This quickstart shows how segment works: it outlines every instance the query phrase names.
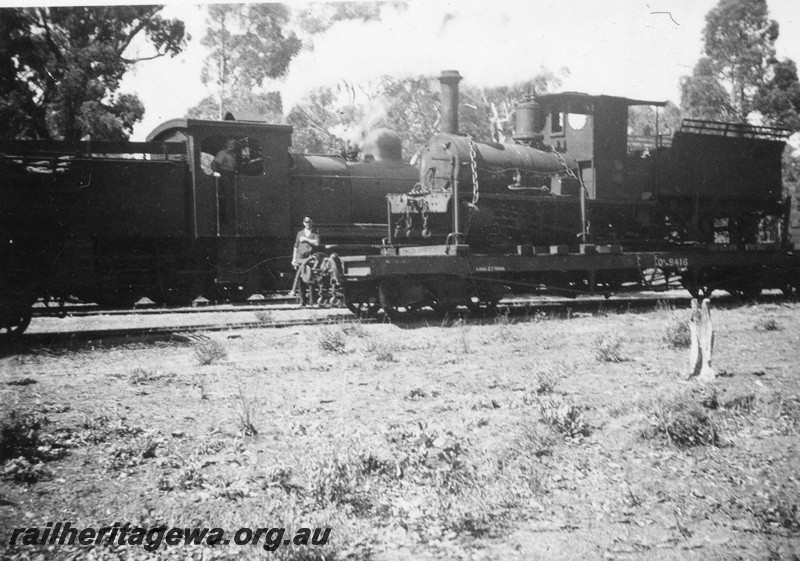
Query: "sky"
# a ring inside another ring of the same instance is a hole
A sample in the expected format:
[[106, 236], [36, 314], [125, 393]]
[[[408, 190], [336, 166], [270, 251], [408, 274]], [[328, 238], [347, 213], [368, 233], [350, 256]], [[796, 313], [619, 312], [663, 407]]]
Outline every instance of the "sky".
[[[558, 91], [577, 91], [679, 103], [679, 77], [690, 73], [701, 54], [705, 16], [719, 0], [412, 0], [404, 11], [384, 7], [379, 22], [345, 21], [314, 37], [314, 51], [304, 51], [293, 60], [285, 79], [271, 86], [282, 93], [285, 110], [311, 89], [340, 82], [365, 83], [384, 74], [399, 77], [422, 74], [437, 75], [443, 69], [459, 70], [466, 84], [477, 86], [509, 85], [532, 78], [543, 69], [556, 73], [563, 81]], [[183, 19], [193, 40], [179, 56], [141, 63], [123, 80], [122, 91], [138, 94], [146, 109], [145, 119], [135, 127], [133, 140], [143, 140], [161, 121], [184, 116], [187, 109], [210, 94], [199, 78], [206, 50], [199, 44], [206, 27], [204, 5], [169, 3], [163, 15]], [[795, 0], [767, 0], [771, 18], [780, 23], [780, 35], [776, 45], [779, 58], [789, 57], [800, 63], [800, 11]], [[307, 9], [307, 5], [293, 1], [288, 3], [293, 11]]]

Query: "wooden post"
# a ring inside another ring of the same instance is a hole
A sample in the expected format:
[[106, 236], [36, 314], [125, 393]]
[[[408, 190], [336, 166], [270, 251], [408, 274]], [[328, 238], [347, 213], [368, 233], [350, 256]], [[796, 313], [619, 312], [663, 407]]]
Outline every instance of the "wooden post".
[[709, 299], [705, 298], [700, 305], [697, 299], [692, 299], [692, 313], [689, 324], [691, 335], [691, 343], [689, 361], [689, 378], [696, 378], [701, 381], [712, 381], [716, 375], [711, 365], [714, 337], [709, 308]]

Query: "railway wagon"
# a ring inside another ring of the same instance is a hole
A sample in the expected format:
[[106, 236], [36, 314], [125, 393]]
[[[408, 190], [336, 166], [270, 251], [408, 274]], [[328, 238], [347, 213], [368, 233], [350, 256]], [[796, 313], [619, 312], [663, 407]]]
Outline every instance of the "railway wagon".
[[442, 72], [442, 131], [431, 138], [420, 161], [420, 184], [413, 192], [391, 194], [386, 198], [390, 226], [381, 256], [353, 256], [342, 259], [342, 275], [347, 305], [357, 313], [373, 313], [382, 308], [390, 315], [427, 306], [448, 310], [463, 304], [471, 308], [493, 307], [505, 293], [554, 293], [573, 295], [683, 286], [699, 296], [720, 288], [743, 297], [753, 297], [765, 288], [780, 288], [791, 295], [800, 283], [798, 260], [790, 234], [790, 201], [782, 196], [781, 155], [790, 130], [687, 119], [671, 138], [665, 140], [658, 130], [650, 137], [629, 137], [628, 112], [632, 105], [662, 107], [665, 103], [569, 92], [526, 100], [517, 107], [514, 143], [481, 142], [458, 132], [458, 71]]
[[[295, 232], [301, 227], [303, 215], [311, 214], [324, 233], [324, 242], [334, 249], [344, 245], [360, 253], [370, 253], [385, 234], [385, 194], [410, 190], [417, 180], [416, 168], [402, 162], [399, 136], [383, 128], [366, 138], [360, 161], [351, 161], [340, 155], [291, 154], [291, 127], [251, 121], [178, 119], [162, 123], [143, 143], [113, 142], [9, 141], [0, 143], [0, 302], [0, 335], [18, 336], [30, 322], [31, 306], [40, 299], [53, 306], [71, 301], [94, 302], [105, 308], [130, 307], [143, 297], [168, 305], [188, 305], [200, 295], [213, 300], [244, 300], [252, 295], [289, 287], [293, 274], [290, 264]], [[216, 154], [232, 139], [236, 173], [216, 174], [211, 166]]]

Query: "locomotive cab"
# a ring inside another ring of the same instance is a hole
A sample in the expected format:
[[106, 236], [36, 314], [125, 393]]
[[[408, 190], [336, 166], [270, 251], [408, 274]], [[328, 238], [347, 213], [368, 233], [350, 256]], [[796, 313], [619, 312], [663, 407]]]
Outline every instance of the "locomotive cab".
[[[649, 198], [654, 191], [654, 186], [645, 184], [640, 178], [651, 175], [645, 169], [652, 161], [642, 157], [643, 152], [631, 154], [628, 133], [628, 111], [630, 106], [641, 105], [664, 107], [666, 102], [645, 101], [601, 95], [597, 96], [572, 92], [539, 96], [535, 99], [541, 113], [543, 143], [560, 152], [567, 153], [576, 160], [580, 176], [588, 198], [618, 201], [635, 201]], [[650, 142], [645, 141], [647, 149], [656, 148], [659, 139], [657, 134]]]
[[[290, 143], [291, 127], [250, 121], [215, 121], [188, 119], [176, 119], [162, 124], [147, 137], [149, 141], [169, 142], [181, 138], [188, 139], [191, 176], [188, 201], [189, 209], [188, 233], [193, 237], [220, 236], [251, 236], [284, 237], [290, 232], [288, 180], [289, 161], [287, 155]], [[212, 169], [214, 160], [229, 142], [234, 161], [234, 171], [218, 173]]]

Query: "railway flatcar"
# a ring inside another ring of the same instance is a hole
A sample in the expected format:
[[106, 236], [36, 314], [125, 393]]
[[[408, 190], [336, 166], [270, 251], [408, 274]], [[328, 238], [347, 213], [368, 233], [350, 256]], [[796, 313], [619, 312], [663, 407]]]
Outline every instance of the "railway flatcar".
[[555, 292], [571, 295], [653, 288], [655, 276], [659, 286], [681, 285], [698, 295], [719, 289], [750, 298], [765, 288], [780, 288], [791, 293], [799, 286], [798, 259], [788, 233], [790, 201], [782, 196], [781, 155], [790, 130], [687, 119], [668, 142], [657, 132], [650, 138], [628, 136], [628, 112], [631, 105], [661, 106], [665, 103], [569, 92], [526, 100], [517, 107], [514, 143], [481, 142], [458, 132], [458, 71], [442, 72], [442, 132], [430, 139], [421, 159], [419, 185], [412, 191], [388, 195], [389, 230], [382, 255], [343, 258], [342, 273], [347, 303], [357, 313], [372, 313], [381, 308], [391, 313], [427, 306], [451, 310], [454, 306], [492, 307], [503, 294]]
[[[324, 243], [341, 253], [370, 253], [386, 233], [385, 197], [388, 193], [409, 191], [417, 181], [417, 169], [401, 161], [400, 137], [385, 128], [374, 132], [365, 140], [361, 160], [351, 161], [340, 155], [315, 155], [290, 153], [292, 127], [249, 121], [176, 119], [160, 125], [143, 143], [123, 142], [8, 141], [0, 143], [0, 305], [0, 335], [14, 336], [24, 331], [30, 321], [32, 304], [40, 300], [55, 306], [71, 301], [92, 302], [108, 308], [130, 307], [143, 297], [168, 305], [188, 305], [199, 296], [236, 301], [289, 286], [294, 274], [290, 266], [294, 233], [302, 226], [302, 216], [311, 214], [324, 233]], [[216, 155], [227, 143], [232, 149], [235, 171], [220, 174], [212, 168]]]

